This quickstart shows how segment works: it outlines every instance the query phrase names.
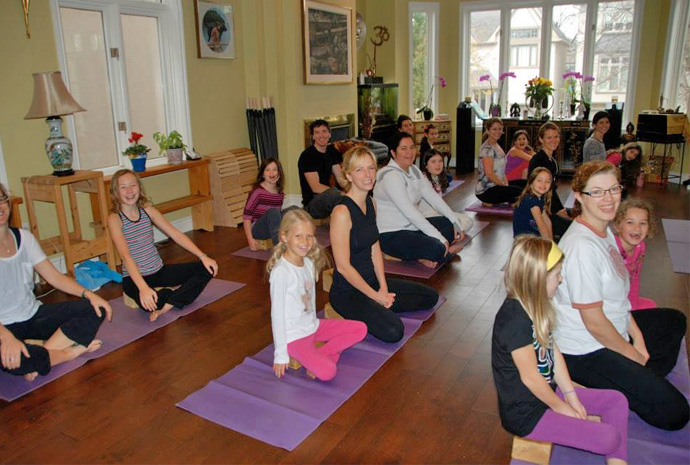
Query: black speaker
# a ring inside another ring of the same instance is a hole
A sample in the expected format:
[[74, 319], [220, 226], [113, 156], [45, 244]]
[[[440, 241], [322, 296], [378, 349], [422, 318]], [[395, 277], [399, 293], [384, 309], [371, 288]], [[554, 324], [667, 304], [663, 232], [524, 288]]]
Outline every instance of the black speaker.
[[463, 174], [474, 172], [475, 146], [474, 114], [473, 110], [468, 102], [462, 102], [457, 106], [456, 117], [456, 173]]

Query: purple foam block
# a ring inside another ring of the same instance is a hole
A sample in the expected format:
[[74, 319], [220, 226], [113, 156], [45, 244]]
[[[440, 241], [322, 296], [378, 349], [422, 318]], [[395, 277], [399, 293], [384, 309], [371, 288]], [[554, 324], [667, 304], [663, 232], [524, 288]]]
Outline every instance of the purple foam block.
[[449, 184], [446, 191], [441, 195], [444, 197], [449, 194], [455, 189], [464, 183], [464, 181], [462, 180], [452, 180]]
[[[387, 260], [384, 260], [384, 269], [386, 273], [391, 274], [420, 278], [424, 279], [428, 279], [432, 276], [450, 260], [441, 263], [434, 268], [429, 268], [416, 261], [407, 261]], [[489, 222], [479, 221], [475, 221], [473, 226], [466, 234], [466, 238], [460, 243], [464, 248], [472, 239], [490, 224]]]
[[[265, 250], [253, 251], [247, 246], [232, 253], [232, 255], [247, 258], [264, 261], [268, 261], [272, 254], [272, 250]], [[324, 248], [330, 247], [330, 225], [321, 225], [316, 228], [315, 236], [318, 243]]]
[[666, 219], [662, 219], [664, 233], [668, 242], [673, 242], [690, 243], [690, 221], [684, 220]]
[[477, 201], [469, 207], [464, 210], [471, 211], [479, 213], [499, 215], [506, 216], [513, 216], [513, 207], [509, 204], [501, 204], [496, 206], [490, 207], [484, 207], [480, 201]]
[[32, 382], [26, 381], [22, 376], [14, 376], [0, 371], [0, 398], [7, 401], [12, 401], [78, 368], [90, 360], [101, 357], [160, 328], [169, 324], [181, 317], [185, 316], [243, 287], [244, 284], [217, 279], [212, 279], [195, 302], [181, 310], [174, 309], [161, 316], [154, 322], [148, 321], [148, 314], [138, 309], [133, 309], [126, 306], [122, 297], [109, 301], [113, 311], [113, 322], [103, 322], [96, 337], [102, 340], [103, 344], [99, 350], [85, 354], [71, 361], [56, 366], [45, 376], [40, 376]]
[[[211, 421], [272, 445], [292, 451], [350, 397], [418, 330], [422, 323], [421, 312], [414, 316], [408, 319], [408, 314], [400, 314], [404, 327], [404, 338], [395, 344], [384, 343], [370, 336], [360, 343], [342, 353], [338, 365], [338, 374], [333, 380], [326, 382], [312, 380], [307, 377], [304, 370], [289, 371], [283, 379], [277, 379], [272, 371], [273, 357], [273, 344], [251, 357], [247, 357], [241, 364], [176, 405], [181, 408]], [[446, 299], [440, 298], [435, 307], [424, 316], [428, 318]]]

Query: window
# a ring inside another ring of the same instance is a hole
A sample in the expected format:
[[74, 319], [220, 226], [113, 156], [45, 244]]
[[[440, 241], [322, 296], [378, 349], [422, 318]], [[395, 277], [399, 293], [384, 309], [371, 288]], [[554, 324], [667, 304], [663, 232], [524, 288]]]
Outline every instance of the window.
[[433, 111], [437, 113], [438, 89], [436, 78], [438, 74], [438, 3], [409, 3], [410, 29], [410, 80], [412, 84], [410, 90], [410, 113], [426, 105], [430, 105]]
[[68, 130], [75, 147], [75, 165], [82, 169], [101, 169], [108, 173], [129, 165], [122, 153], [129, 144], [128, 139], [132, 131], [144, 133], [143, 143], [152, 149], [148, 157], [164, 162], [151, 135], [157, 131], [166, 132], [177, 130], [182, 133], [187, 143], [192, 143], [188, 118], [186, 84], [184, 73], [184, 50], [180, 0], [103, 0], [97, 3], [83, 0], [53, 0], [52, 4], [61, 68], [67, 84], [75, 98], [88, 111], [75, 114]]
[[[585, 83], [585, 96], [592, 104], [593, 112], [604, 108], [614, 95], [622, 103], [630, 100], [634, 96], [631, 87], [635, 78], [629, 71], [636, 66], [639, 37], [640, 12], [636, 0], [533, 0], [526, 2], [530, 7], [516, 8], [517, 2], [485, 0], [460, 3], [463, 28], [460, 63], [461, 71], [460, 95], [473, 95], [479, 105], [487, 111], [490, 101], [481, 92], [489, 92], [476, 82], [479, 76], [490, 73], [494, 88], [498, 83], [498, 77], [504, 72], [513, 71], [516, 77], [505, 80], [500, 103], [504, 116], [512, 103], [525, 104], [524, 89], [528, 80], [536, 76], [542, 76], [552, 80], [554, 88], [552, 117], [559, 117], [560, 101], [567, 101], [566, 84], [562, 76], [568, 71], [578, 71], [582, 76], [595, 76], [594, 86]], [[632, 106], [629, 102], [624, 108], [623, 120], [629, 120]], [[502, 37], [501, 30], [510, 30], [506, 37]], [[580, 99], [580, 82], [575, 92]], [[687, 28], [687, 20], [682, 27]]]
[[674, 0], [671, 9], [666, 45], [662, 83], [662, 94], [665, 98], [662, 106], [669, 108], [675, 108], [680, 106], [680, 110], [687, 113], [690, 108], [690, 4], [686, 1]]

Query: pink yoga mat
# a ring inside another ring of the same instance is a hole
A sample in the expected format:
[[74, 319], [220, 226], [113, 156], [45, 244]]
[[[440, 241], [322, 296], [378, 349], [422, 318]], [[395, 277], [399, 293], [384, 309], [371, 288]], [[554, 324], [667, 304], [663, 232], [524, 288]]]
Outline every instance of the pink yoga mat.
[[146, 313], [138, 309], [132, 309], [125, 305], [122, 297], [110, 301], [113, 312], [113, 322], [103, 322], [96, 337], [104, 342], [102, 346], [98, 351], [85, 354], [71, 361], [56, 366], [45, 376], [40, 376], [32, 382], [27, 381], [22, 377], [0, 372], [0, 398], [7, 401], [12, 401], [72, 371], [89, 361], [103, 356], [152, 332], [175, 321], [179, 318], [187, 315], [245, 286], [245, 284], [217, 279], [212, 279], [195, 302], [181, 310], [174, 309], [161, 316], [153, 323], [149, 321]]
[[[434, 268], [428, 268], [416, 261], [395, 261], [386, 259], [384, 262], [385, 273], [419, 278], [428, 279], [447, 263], [448, 261], [441, 263]], [[479, 221], [475, 221], [473, 227], [467, 232], [466, 237], [462, 243], [463, 246], [467, 245], [472, 239], [490, 224], [489, 222]]]
[[[232, 255], [247, 258], [268, 261], [272, 254], [272, 250], [253, 251], [247, 246], [232, 253]], [[318, 242], [324, 249], [330, 246], [330, 225], [321, 225], [316, 228], [316, 233], [315, 235]]]
[[177, 404], [181, 408], [208, 420], [269, 444], [292, 451], [362, 386], [422, 325], [423, 319], [427, 319], [446, 301], [442, 296], [434, 308], [425, 312], [404, 313], [400, 314], [405, 328], [403, 340], [390, 345], [370, 337], [343, 353], [338, 363], [338, 373], [333, 380], [326, 382], [312, 380], [307, 377], [304, 370], [294, 371], [290, 370], [283, 379], [277, 379], [272, 369], [273, 359], [273, 344], [267, 347], [252, 357], [248, 357], [238, 366]]
[[507, 204], [501, 204], [497, 206], [491, 207], [484, 207], [480, 201], [477, 201], [469, 207], [464, 210], [471, 211], [479, 213], [509, 216], [513, 216], [513, 209], [511, 205]]

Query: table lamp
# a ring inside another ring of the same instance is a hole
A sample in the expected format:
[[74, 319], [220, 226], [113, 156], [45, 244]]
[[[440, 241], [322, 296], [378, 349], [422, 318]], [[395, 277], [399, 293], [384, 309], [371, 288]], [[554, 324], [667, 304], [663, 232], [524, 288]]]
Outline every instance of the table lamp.
[[45, 143], [45, 149], [50, 162], [54, 169], [53, 176], [65, 176], [73, 174], [72, 165], [73, 146], [69, 139], [62, 134], [62, 115], [68, 115], [86, 110], [77, 103], [66, 88], [61, 76], [61, 72], [33, 73], [34, 83], [33, 100], [30, 108], [24, 119], [32, 119], [45, 118], [50, 130], [49, 136]]

